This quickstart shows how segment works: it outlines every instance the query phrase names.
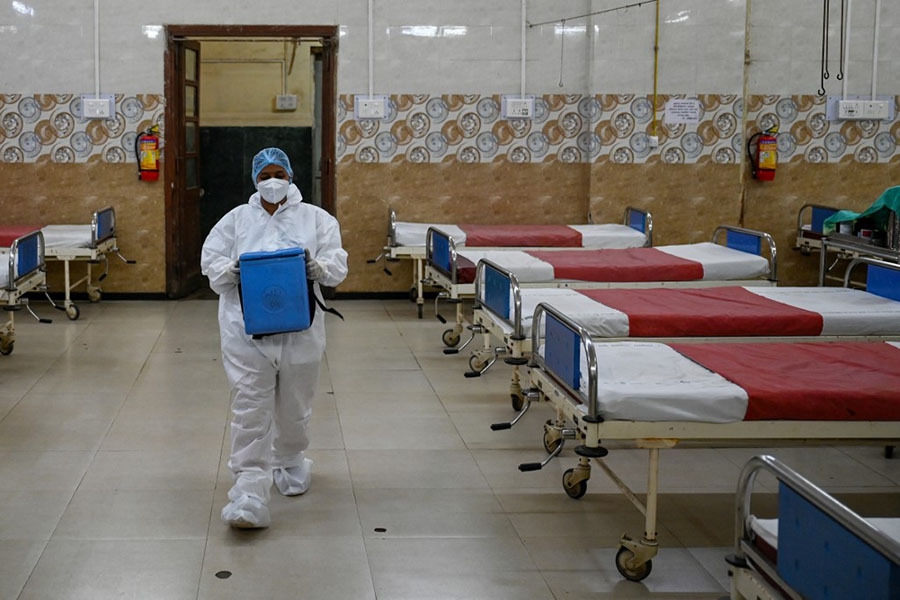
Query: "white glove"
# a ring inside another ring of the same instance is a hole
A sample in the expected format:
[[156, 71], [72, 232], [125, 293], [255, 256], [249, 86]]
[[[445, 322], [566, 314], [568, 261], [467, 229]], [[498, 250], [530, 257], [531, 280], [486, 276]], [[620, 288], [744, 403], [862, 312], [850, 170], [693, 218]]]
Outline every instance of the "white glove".
[[240, 282], [240, 260], [234, 260], [228, 268], [227, 272], [234, 283], [236, 284]]
[[308, 280], [319, 281], [324, 275], [324, 269], [321, 264], [307, 253], [305, 254], [306, 274]]

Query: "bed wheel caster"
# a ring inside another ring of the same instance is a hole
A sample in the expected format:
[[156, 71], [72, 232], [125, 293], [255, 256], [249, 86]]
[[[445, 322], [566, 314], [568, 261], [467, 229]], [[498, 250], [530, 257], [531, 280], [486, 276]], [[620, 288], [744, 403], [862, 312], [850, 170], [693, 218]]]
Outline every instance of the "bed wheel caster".
[[617, 569], [622, 576], [628, 580], [638, 582], [643, 580], [649, 575], [652, 569], [652, 560], [649, 559], [635, 567], [629, 566], [635, 557], [635, 553], [628, 548], [622, 545], [617, 552], [615, 560]]
[[92, 287], [88, 288], [87, 292], [90, 302], [95, 303], [100, 302], [102, 295], [100, 288]]
[[411, 287], [409, 290], [409, 301], [414, 303], [417, 302], [418, 298], [418, 292], [416, 287]]
[[521, 411], [524, 405], [524, 396], [521, 392], [515, 393], [514, 392], [510, 394], [511, 403], [513, 410], [517, 411]]
[[442, 337], [442, 341], [446, 346], [450, 347], [454, 347], [459, 343], [460, 339], [460, 334], [453, 329], [448, 329], [443, 332]]
[[889, 445], [884, 447], [884, 457], [887, 459], [891, 459], [895, 456], [894, 455], [895, 446], [891, 445]]
[[423, 305], [419, 304], [417, 307], [418, 319], [422, 319], [423, 317]]
[[584, 496], [587, 490], [587, 479], [580, 479], [577, 481], [572, 481], [576, 477], [574, 468], [570, 468], [564, 472], [562, 480], [564, 490], [569, 497], [575, 499], [579, 499]]
[[13, 353], [14, 347], [14, 341], [10, 341], [7, 343], [0, 344], [0, 355], [8, 356]]
[[553, 454], [562, 442], [562, 438], [558, 429], [552, 428], [552, 424], [549, 420], [544, 428], [543, 441], [544, 450], [549, 454]]
[[67, 316], [70, 320], [74, 321], [78, 319], [80, 315], [80, 310], [77, 305], [72, 304], [64, 309]]

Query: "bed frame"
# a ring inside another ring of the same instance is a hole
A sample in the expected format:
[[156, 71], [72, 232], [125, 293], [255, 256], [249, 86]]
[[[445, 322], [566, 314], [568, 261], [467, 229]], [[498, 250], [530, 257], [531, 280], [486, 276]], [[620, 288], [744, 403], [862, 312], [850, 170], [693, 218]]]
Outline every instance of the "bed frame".
[[[849, 598], [886, 599], [897, 597], [895, 586], [900, 582], [900, 542], [888, 536], [815, 485], [773, 457], [764, 455], [752, 458], [743, 468], [737, 488], [735, 523], [735, 553], [728, 557], [732, 600], [823, 598]], [[754, 543], [749, 523], [753, 485], [758, 474], [763, 471], [773, 474], [779, 482], [779, 528], [777, 565], [764, 555]]]
[[[532, 350], [531, 337], [527, 336], [522, 325], [522, 288], [513, 272], [484, 258], [478, 264], [475, 285], [475, 304], [473, 328], [484, 336], [484, 347], [474, 350], [470, 356], [467, 377], [478, 377], [493, 365], [500, 356], [505, 356], [504, 361], [513, 367], [510, 394], [513, 410], [521, 410], [523, 404], [519, 368], [526, 364]], [[845, 272], [844, 287], [849, 287], [854, 273], [859, 266], [873, 266], [888, 270], [889, 274], [878, 271], [878, 278], [873, 277], [872, 292], [885, 297], [900, 301], [900, 265], [868, 258], [858, 258], [849, 263]], [[897, 340], [900, 336], [862, 336], [795, 336], [773, 337], [687, 337], [677, 338], [681, 342], [750, 342], [755, 341], [784, 342], [842, 340], [847, 341], [874, 341]], [[664, 342], [677, 340], [674, 338], [654, 338], [602, 337], [603, 341], [619, 341], [633, 339]], [[502, 344], [496, 347], [492, 346], [492, 338], [499, 340]]]
[[[133, 264], [137, 261], [127, 259], [122, 256], [117, 245], [116, 228], [116, 213], [113, 207], [109, 206], [93, 213], [91, 223], [91, 245], [87, 248], [65, 247], [47, 249], [46, 260], [63, 262], [65, 282], [64, 301], [62, 305], [53, 305], [58, 309], [64, 311], [70, 320], [77, 320], [80, 315], [80, 309], [71, 299], [71, 291], [83, 283], [90, 301], [99, 302], [102, 295], [101, 288], [92, 281], [92, 266], [104, 262], [104, 271], [97, 279], [98, 284], [108, 276], [109, 266], [107, 254], [114, 253], [126, 264]], [[86, 262], [86, 275], [72, 283], [70, 262]]]
[[[387, 242], [380, 255], [367, 261], [370, 265], [385, 260], [384, 272], [388, 275], [393, 275], [386, 263], [404, 260], [413, 261], [413, 278], [408, 297], [417, 304], [418, 318], [423, 318], [424, 298], [424, 285], [431, 285], [430, 281], [426, 280], [424, 266], [426, 258], [425, 245], [415, 246], [402, 246], [397, 244], [397, 215], [393, 209], [389, 209]], [[651, 212], [631, 207], [627, 207], [624, 212], [623, 223], [646, 235], [647, 239], [645, 246], [652, 246], [653, 238], [653, 222]], [[506, 248], [510, 249], [526, 249], [524, 248]]]
[[50, 319], [42, 319], [34, 313], [24, 295], [33, 290], [46, 291], [44, 252], [44, 235], [38, 230], [16, 239], [10, 247], [8, 255], [8, 278], [6, 286], [0, 289], [0, 308], [8, 314], [7, 322], [0, 324], [0, 355], [8, 355], [13, 352], [15, 341], [15, 326], [14, 313], [24, 308], [39, 322], [50, 323]]
[[[535, 311], [532, 333], [532, 347], [540, 347], [543, 319], [554, 333], [547, 339], [544, 354], [533, 352], [527, 373], [531, 388], [525, 392], [526, 405], [512, 422], [492, 425], [492, 429], [508, 429], [524, 415], [532, 401], [542, 399], [551, 403], [557, 412], [556, 420], [545, 423], [543, 441], [549, 457], [541, 463], [526, 463], [519, 466], [522, 471], [539, 470], [560, 453], [566, 440], [577, 440], [578, 464], [563, 473], [563, 488], [571, 498], [580, 498], [586, 491], [593, 460], [646, 517], [645, 534], [638, 540], [623, 534], [615, 564], [624, 577], [637, 581], [644, 579], [652, 568], [651, 560], [657, 553], [657, 511], [659, 451], [688, 441], [727, 447], [735, 442], [785, 442], [811, 444], [866, 444], [891, 445], [900, 440], [900, 421], [799, 421], [777, 420], [718, 423], [667, 421], [652, 422], [630, 421], [604, 421], [597, 403], [598, 361], [591, 333], [549, 305], [539, 304]], [[646, 502], [642, 501], [602, 459], [608, 452], [602, 445], [603, 440], [625, 440], [649, 452]], [[587, 393], [579, 389], [578, 362], [582, 351], [586, 359], [588, 387]]]
[[829, 206], [814, 204], [804, 204], [798, 212], [795, 250], [799, 251], [804, 255], [809, 255], [820, 250], [822, 246], [821, 242], [824, 235], [824, 221], [841, 209]]
[[[444, 354], [455, 354], [466, 348], [478, 334], [485, 334], [485, 355], [498, 350], [490, 348], [490, 337], [477, 324], [470, 325], [471, 337], [457, 349], [465, 323], [461, 299], [477, 297], [478, 271], [474, 283], [459, 283], [457, 275], [458, 253], [452, 237], [434, 228], [430, 228], [426, 237], [426, 276], [432, 285], [442, 289], [435, 300], [435, 314], [440, 322], [447, 323], [446, 319], [439, 313], [439, 302], [443, 299], [456, 306], [456, 324], [442, 333], [442, 341], [447, 348]], [[665, 287], [683, 287], [690, 288], [723, 286], [727, 285], [764, 286], [777, 284], [777, 249], [774, 239], [767, 233], [749, 229], [724, 225], [716, 228], [711, 238], [712, 243], [720, 244], [722, 236], [727, 247], [762, 256], [764, 244], [768, 249], [769, 273], [768, 279], [718, 281], [714, 280], [647, 282], [613, 282], [557, 281], [534, 283], [522, 283], [514, 278], [519, 289], [559, 288], [580, 289]], [[470, 376], [476, 376], [485, 369], [478, 370], [471, 364]], [[478, 360], [486, 366], [488, 358]], [[509, 271], [499, 268], [501, 274]]]

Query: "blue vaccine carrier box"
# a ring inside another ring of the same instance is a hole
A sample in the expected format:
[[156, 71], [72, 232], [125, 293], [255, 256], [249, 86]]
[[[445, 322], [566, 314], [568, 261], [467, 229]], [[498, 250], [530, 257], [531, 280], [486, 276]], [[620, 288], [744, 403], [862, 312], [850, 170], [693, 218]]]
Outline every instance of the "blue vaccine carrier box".
[[244, 253], [240, 257], [241, 300], [246, 334], [256, 336], [301, 331], [310, 328], [309, 284], [306, 277], [305, 252], [299, 247], [269, 252]]

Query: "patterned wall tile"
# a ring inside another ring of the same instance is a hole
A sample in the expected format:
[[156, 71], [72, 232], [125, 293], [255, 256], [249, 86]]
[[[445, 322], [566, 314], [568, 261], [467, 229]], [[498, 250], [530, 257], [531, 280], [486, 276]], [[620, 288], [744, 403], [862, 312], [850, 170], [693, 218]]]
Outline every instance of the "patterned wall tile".
[[[736, 95], [703, 95], [696, 97], [700, 103], [700, 121], [696, 124], [665, 124], [665, 104], [669, 99], [689, 97], [684, 95], [660, 95], [657, 99], [657, 127], [654, 133], [652, 97], [629, 95], [546, 95], [536, 99], [536, 117], [531, 120], [508, 120], [500, 118], [500, 96], [467, 95], [391, 95], [388, 114], [384, 120], [355, 120], [352, 94], [339, 97], [338, 159], [343, 162], [500, 162], [589, 162], [690, 164], [709, 161], [724, 164], [737, 163], [745, 150], [740, 132], [744, 101]], [[750, 96], [749, 133], [780, 124], [779, 148], [782, 160], [888, 162], [900, 153], [900, 120], [881, 122], [829, 123], [825, 118], [824, 100], [814, 96]], [[650, 136], [655, 133], [659, 139], [659, 149], [650, 148]]]
[[63, 163], [101, 161], [113, 163], [134, 162], [134, 143], [137, 133], [155, 124], [162, 130], [164, 123], [164, 98], [160, 95], [115, 96], [115, 118], [103, 120], [90, 120], [82, 117], [80, 95], [47, 95], [0, 95], [0, 158], [4, 163], [49, 161]]

